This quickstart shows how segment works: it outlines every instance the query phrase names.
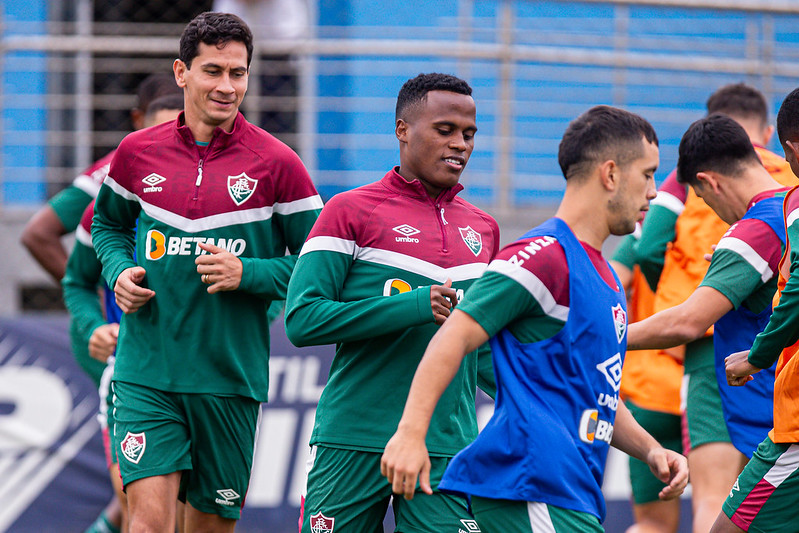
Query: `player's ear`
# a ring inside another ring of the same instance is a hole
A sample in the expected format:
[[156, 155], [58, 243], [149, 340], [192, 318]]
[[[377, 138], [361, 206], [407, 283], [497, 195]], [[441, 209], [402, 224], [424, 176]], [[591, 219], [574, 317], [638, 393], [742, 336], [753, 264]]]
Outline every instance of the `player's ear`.
[[794, 161], [799, 161], [799, 143], [794, 142], [787, 139], [784, 143], [784, 150], [787, 156], [792, 153]]
[[185, 74], [188, 69], [185, 63], [179, 59], [176, 59], [173, 64], [173, 71], [177, 85], [182, 88], [186, 86], [185, 78]]
[[621, 177], [620, 169], [614, 160], [606, 160], [600, 164], [598, 169], [601, 183], [604, 188], [609, 191], [614, 191], [618, 188]]
[[402, 119], [400, 118], [396, 120], [395, 130], [395, 134], [398, 139], [402, 143], [407, 142], [407, 136], [408, 124]]
[[719, 188], [719, 183], [716, 174], [712, 172], [697, 172], [696, 178], [700, 183], [704, 191], [705, 190], [711, 190], [714, 192], [718, 192]]

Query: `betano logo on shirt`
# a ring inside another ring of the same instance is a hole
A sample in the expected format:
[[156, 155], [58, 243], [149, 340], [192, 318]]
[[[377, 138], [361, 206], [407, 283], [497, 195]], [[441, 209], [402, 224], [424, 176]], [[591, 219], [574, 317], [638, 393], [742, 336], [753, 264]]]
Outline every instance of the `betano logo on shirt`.
[[196, 256], [208, 253], [200, 247], [199, 242], [217, 246], [226, 250], [236, 256], [240, 256], [246, 248], [246, 241], [240, 238], [236, 239], [229, 239], [198, 236], [190, 237], [184, 237], [172, 236], [168, 238], [160, 231], [152, 229], [146, 233], [145, 256], [148, 260], [158, 260], [168, 255]]
[[[410, 283], [398, 278], [387, 279], [384, 284], [383, 289], [383, 296], [390, 296], [410, 292], [413, 288]], [[456, 289], [456, 296], [458, 303], [462, 300], [464, 293], [464, 289]], [[428, 287], [430, 285], [420, 285], [418, 288]]]
[[598, 418], [598, 411], [595, 409], [587, 409], [583, 411], [579, 425], [578, 432], [580, 440], [591, 445], [596, 440], [610, 444], [612, 437], [614, 428], [612, 423]]

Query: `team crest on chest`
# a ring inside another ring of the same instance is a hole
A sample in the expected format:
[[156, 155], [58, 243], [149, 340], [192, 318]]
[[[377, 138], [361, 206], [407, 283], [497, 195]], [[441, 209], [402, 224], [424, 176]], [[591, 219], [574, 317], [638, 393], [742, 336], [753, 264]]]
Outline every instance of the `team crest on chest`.
[[327, 517], [320, 511], [320, 512], [310, 517], [311, 533], [333, 533], [335, 520], [336, 519]]
[[145, 451], [146, 445], [146, 438], [144, 432], [140, 433], [134, 433], [128, 432], [121, 443], [121, 450], [125, 458], [129, 461], [135, 464], [138, 464]]
[[243, 171], [241, 174], [234, 176], [227, 176], [227, 182], [228, 192], [236, 205], [240, 206], [252, 196], [256, 188], [258, 181], [248, 177]]
[[612, 307], [612, 311], [615, 328], [617, 336], [618, 342], [621, 343], [623, 339], [626, 332], [627, 320], [627, 315], [624, 309], [621, 304], [617, 304], [616, 306]]
[[482, 239], [481, 234], [474, 230], [469, 226], [463, 228], [459, 227], [458, 229], [462, 238], [465, 243], [475, 256], [479, 256], [482, 249]]

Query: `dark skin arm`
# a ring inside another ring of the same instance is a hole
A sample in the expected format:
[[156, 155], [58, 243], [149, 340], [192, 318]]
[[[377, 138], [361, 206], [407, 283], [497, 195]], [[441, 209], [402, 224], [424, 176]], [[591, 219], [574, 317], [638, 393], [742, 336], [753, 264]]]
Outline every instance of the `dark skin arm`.
[[28, 250], [39, 264], [58, 282], [64, 277], [68, 256], [66, 251], [61, 241], [61, 237], [67, 233], [62, 223], [51, 206], [46, 205], [33, 215], [23, 230], [21, 237], [21, 242]]

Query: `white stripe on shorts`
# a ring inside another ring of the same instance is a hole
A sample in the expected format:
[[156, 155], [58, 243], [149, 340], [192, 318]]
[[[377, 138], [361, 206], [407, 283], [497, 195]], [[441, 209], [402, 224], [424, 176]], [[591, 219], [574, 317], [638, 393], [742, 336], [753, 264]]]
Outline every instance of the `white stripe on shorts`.
[[799, 446], [792, 444], [779, 458], [774, 466], [764, 475], [764, 480], [775, 487], [779, 487], [782, 482], [799, 468]]
[[527, 505], [528, 512], [532, 533], [556, 533], [553, 522], [552, 522], [547, 505], [540, 502], [528, 502]]

